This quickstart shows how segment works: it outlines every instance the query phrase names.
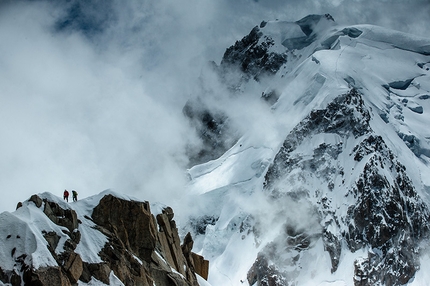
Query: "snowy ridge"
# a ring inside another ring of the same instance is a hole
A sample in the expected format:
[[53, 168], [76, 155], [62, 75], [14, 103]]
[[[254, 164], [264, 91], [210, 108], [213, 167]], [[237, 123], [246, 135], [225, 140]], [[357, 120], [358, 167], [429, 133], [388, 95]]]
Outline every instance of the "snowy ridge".
[[99, 194], [76, 202], [68, 203], [50, 193], [35, 194], [28, 200], [20, 204], [14, 213], [5, 212], [0, 215], [2, 226], [0, 233], [0, 281], [14, 285], [127, 285], [131, 283], [139, 285], [166, 285], [170, 283], [182, 285], [198, 285], [195, 268], [202, 277], [207, 278], [208, 262], [202, 257], [192, 252], [193, 242], [191, 235], [186, 236], [182, 246], [180, 242], [172, 208], [158, 204], [153, 204], [156, 216], [152, 214], [148, 202], [137, 200], [129, 196], [107, 190]]
[[190, 188], [198, 197], [200, 216], [193, 214], [191, 224], [184, 229], [194, 230], [199, 251], [211, 259], [210, 284], [215, 285], [338, 285], [423, 285], [427, 266], [419, 261], [427, 258], [425, 240], [429, 233], [429, 135], [426, 126], [429, 121], [430, 100], [430, 40], [369, 25], [339, 26], [328, 16], [311, 15], [297, 22], [264, 21], [248, 35], [227, 50], [220, 65], [221, 80], [237, 95], [251, 93], [270, 102], [275, 134], [265, 141], [267, 130], [248, 130], [237, 144], [217, 159], [190, 169]]
[[[2, 248], [0, 254], [0, 258], [2, 262], [2, 269], [6, 271], [16, 270], [19, 274], [21, 265], [16, 263], [19, 261], [23, 264], [30, 265], [36, 268], [51, 266], [56, 266], [57, 264], [46, 245], [46, 240], [43, 234], [49, 233], [53, 232], [60, 236], [58, 245], [54, 252], [59, 256], [64, 248], [64, 243], [70, 238], [66, 233], [68, 229], [54, 223], [37, 207], [33, 201], [28, 200], [23, 202], [23, 206], [19, 208], [13, 213], [7, 212], [0, 213], [1, 229], [0, 237]], [[94, 223], [86, 218], [91, 217], [91, 213], [93, 209], [104, 195], [111, 194], [121, 197], [127, 197], [109, 190], [106, 191], [82, 201], [68, 203], [59, 197], [47, 192], [38, 194], [39, 197], [58, 204], [63, 209], [76, 211], [78, 218], [82, 223], [79, 229], [82, 234], [82, 239], [75, 251], [80, 254], [83, 260], [90, 263], [97, 263], [102, 262], [98, 254], [108, 241], [105, 235], [94, 229]], [[12, 260], [9, 253], [13, 253]], [[25, 258], [21, 262], [21, 258]]]

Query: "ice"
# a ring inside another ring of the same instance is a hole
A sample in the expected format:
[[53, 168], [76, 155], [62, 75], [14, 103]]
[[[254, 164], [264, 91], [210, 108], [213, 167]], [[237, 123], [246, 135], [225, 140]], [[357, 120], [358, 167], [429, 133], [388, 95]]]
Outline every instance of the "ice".
[[[430, 174], [428, 167], [430, 163], [425, 152], [429, 147], [430, 132], [426, 126], [430, 119], [428, 113], [430, 106], [430, 82], [427, 68], [430, 54], [430, 40], [369, 25], [341, 26], [329, 26], [318, 31], [319, 43], [312, 43], [308, 47], [295, 51], [301, 60], [286, 63], [284, 71], [281, 67], [276, 83], [281, 95], [272, 108], [277, 124], [278, 134], [271, 139], [279, 141], [263, 144], [256, 144], [251, 140], [239, 143], [218, 159], [189, 169], [190, 189], [207, 209], [207, 214], [217, 213], [219, 219], [215, 225], [208, 225], [204, 238], [197, 238], [200, 252], [211, 258], [209, 282], [213, 285], [247, 285], [246, 276], [259, 250], [266, 244], [274, 240], [280, 231], [280, 209], [273, 204], [268, 207], [264, 199], [255, 203], [255, 208], [251, 208], [248, 196], [254, 196], [262, 190], [263, 182], [261, 178], [286, 136], [311, 110], [323, 108], [337, 96], [354, 87], [358, 89], [372, 115], [370, 124], [375, 133], [382, 136], [391, 150], [406, 166], [418, 193], [426, 197], [423, 186], [430, 186], [429, 176], [419, 174]], [[367, 249], [362, 249], [352, 254], [344, 244], [339, 259], [339, 269], [332, 274], [330, 258], [319, 240], [304, 254], [300, 262], [303, 267], [299, 276], [299, 285], [353, 285], [354, 263], [368, 256]], [[311, 175], [304, 178], [305, 183], [284, 181], [280, 189], [302, 188], [321, 191], [335, 207], [335, 216], [339, 217], [346, 214], [353, 199], [340, 190], [351, 189], [370, 156], [359, 162], [344, 154], [338, 159], [340, 165], [347, 171], [343, 181], [333, 175], [334, 191], [325, 190], [318, 179]], [[306, 33], [293, 23], [273, 21], [265, 23], [260, 30], [274, 39], [279, 50], [279, 42], [285, 43], [286, 39], [304, 39]], [[327, 134], [313, 137], [293, 152], [305, 158], [312, 158], [315, 147], [322, 143], [335, 145], [342, 142], [343, 148], [349, 150], [358, 143], [354, 137], [346, 140], [337, 134]], [[253, 240], [251, 235], [243, 237], [231, 225], [243, 212], [250, 213], [265, 225], [266, 232]], [[422, 153], [418, 157], [399, 136], [400, 132], [413, 135], [418, 139]], [[304, 212], [293, 210], [297, 205], [287, 203], [283, 211], [290, 214], [296, 213], [299, 219], [308, 219]], [[346, 226], [331, 223], [326, 230], [334, 234], [347, 230]], [[419, 271], [412, 285], [422, 285], [417, 281], [426, 281], [425, 271]], [[264, 133], [260, 130], [249, 130], [245, 137], [255, 138]], [[427, 268], [428, 256], [422, 264], [423, 270]], [[292, 170], [299, 175], [305, 173], [300, 170]], [[207, 202], [219, 203], [217, 208]], [[377, 248], [368, 252], [379, 253]], [[318, 201], [311, 196], [310, 200]]]
[[[218, 159], [195, 167], [189, 170], [189, 173], [192, 179], [192, 189], [202, 194], [212, 190], [219, 189], [226, 186], [242, 183], [250, 180], [255, 177], [260, 177], [262, 173], [268, 166], [268, 161], [273, 155], [273, 150], [264, 146], [260, 147], [249, 146], [249, 147], [240, 144], [235, 146], [224, 155]], [[236, 167], [241, 166], [241, 168]]]

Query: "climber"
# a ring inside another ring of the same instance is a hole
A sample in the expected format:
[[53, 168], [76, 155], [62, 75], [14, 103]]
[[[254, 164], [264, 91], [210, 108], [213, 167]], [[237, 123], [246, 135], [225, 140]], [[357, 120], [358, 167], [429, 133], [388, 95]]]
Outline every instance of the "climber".
[[63, 199], [67, 201], [68, 203], [69, 191], [68, 193], [67, 188], [64, 192], [63, 197]]
[[75, 203], [77, 200], [78, 193], [74, 190], [72, 190], [72, 194], [73, 200]]

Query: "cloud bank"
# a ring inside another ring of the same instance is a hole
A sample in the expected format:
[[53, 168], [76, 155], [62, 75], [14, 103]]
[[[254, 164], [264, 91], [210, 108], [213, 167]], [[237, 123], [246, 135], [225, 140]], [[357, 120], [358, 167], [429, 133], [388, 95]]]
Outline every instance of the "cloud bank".
[[[0, 117], [1, 121], [0, 170], [1, 174], [0, 187], [3, 197], [0, 203], [0, 211], [13, 211], [17, 202], [28, 198], [31, 194], [48, 191], [60, 196], [65, 188], [77, 190], [82, 198], [109, 188], [128, 193], [141, 199], [156, 200], [172, 205], [178, 204], [184, 197], [187, 159], [184, 153], [187, 145], [196, 142], [196, 136], [181, 113], [186, 100], [201, 94], [198, 79], [205, 64], [211, 60], [219, 63], [226, 48], [245, 35], [263, 20], [281, 19], [295, 21], [309, 14], [330, 13], [339, 24], [374, 24], [419, 35], [426, 36], [425, 28], [429, 26], [430, 3], [426, 0], [406, 1], [335, 0], [313, 1], [256, 1], [246, 0], [230, 1], [198, 0], [100, 1], [100, 0], [45, 1], [5, 1], [0, 4]], [[212, 88], [218, 88], [216, 81]]]

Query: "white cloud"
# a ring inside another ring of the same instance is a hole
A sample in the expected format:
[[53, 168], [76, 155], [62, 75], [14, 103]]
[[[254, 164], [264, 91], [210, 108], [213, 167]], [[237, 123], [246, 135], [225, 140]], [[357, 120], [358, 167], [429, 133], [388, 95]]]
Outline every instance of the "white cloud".
[[[153, 194], [174, 193], [174, 187], [183, 185], [185, 175], [180, 167], [185, 159], [181, 154], [187, 139], [186, 134], [192, 134], [184, 123], [180, 108], [175, 109], [163, 103], [168, 99], [158, 98], [163, 82], [166, 91], [170, 93], [168, 78], [150, 78], [157, 82], [155, 89], [151, 87], [151, 81], [141, 80], [139, 71], [144, 74], [137, 66], [130, 66], [128, 55], [123, 56], [116, 51], [97, 52], [86, 39], [77, 33], [54, 35], [42, 21], [50, 15], [43, 9], [30, 5], [17, 11], [11, 8], [12, 12], [23, 12], [27, 13], [12, 13], [3, 18], [0, 33], [3, 37], [0, 76], [1, 109], [2, 119], [1, 131], [2, 135], [0, 171], [5, 175], [1, 185], [2, 193], [8, 194], [8, 199], [2, 201], [1, 209], [12, 210], [18, 200], [27, 199], [31, 194], [46, 191], [60, 194], [64, 188], [76, 189], [84, 196], [99, 192], [105, 188], [115, 188], [121, 191], [134, 193], [144, 190], [146, 196], [158, 198]], [[26, 17], [31, 12], [33, 19]]]
[[[368, 0], [320, 1], [259, 1], [243, 0], [233, 1], [195, 0], [111, 1], [93, 1], [90, 6], [84, 1], [4, 1], [0, 10], [0, 117], [1, 121], [0, 164], [1, 179], [0, 187], [3, 197], [0, 203], [0, 211], [14, 209], [15, 204], [35, 193], [47, 191], [60, 195], [64, 188], [77, 189], [83, 197], [111, 188], [147, 199], [163, 200], [168, 204], [180, 198], [184, 182], [184, 147], [194, 136], [181, 113], [182, 106], [190, 96], [195, 96], [197, 79], [205, 63], [211, 59], [219, 63], [226, 48], [245, 35], [263, 20], [282, 19], [293, 21], [312, 13], [331, 13], [338, 22], [351, 24], [360, 23], [378, 24], [422, 35], [427, 33], [429, 6], [428, 1], [372, 1]], [[96, 23], [100, 29], [88, 30], [87, 21], [92, 17], [80, 18], [80, 23], [58, 30], [59, 23], [67, 19], [71, 21], [70, 6], [80, 2], [80, 13], [101, 13]], [[240, 106], [240, 102], [234, 102], [225, 111], [234, 114], [230, 107]], [[259, 110], [260, 106], [253, 104], [253, 110]], [[219, 84], [215, 81], [212, 88], [217, 89]]]

